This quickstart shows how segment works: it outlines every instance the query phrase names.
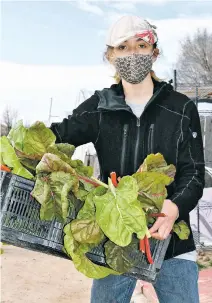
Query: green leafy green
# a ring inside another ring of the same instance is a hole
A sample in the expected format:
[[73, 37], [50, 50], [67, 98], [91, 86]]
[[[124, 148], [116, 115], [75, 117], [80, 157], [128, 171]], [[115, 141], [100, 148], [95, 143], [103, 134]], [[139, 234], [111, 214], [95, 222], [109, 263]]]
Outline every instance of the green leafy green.
[[56, 144], [52, 145], [47, 148], [47, 152], [58, 156], [60, 159], [67, 163], [71, 166], [72, 166], [71, 163], [72, 162], [71, 157], [75, 149], [76, 148], [72, 145], [66, 143], [62, 143], [60, 144]]
[[104, 239], [104, 235], [97, 223], [95, 219], [94, 218], [92, 219], [76, 219], [71, 222], [71, 228], [74, 239], [81, 243], [89, 243], [98, 244]]
[[8, 138], [15, 149], [21, 152], [24, 157], [32, 159], [36, 159], [40, 160], [45, 153], [46, 153], [49, 146], [54, 144], [56, 139], [55, 135], [53, 133], [50, 129], [46, 127], [44, 123], [38, 121], [28, 128], [25, 128], [22, 121], [18, 121], [18, 123], [11, 130], [8, 136]]
[[106, 242], [104, 246], [105, 250], [106, 260], [107, 264], [113, 269], [118, 272], [123, 272], [123, 273], [127, 272], [132, 268], [137, 265], [138, 261], [139, 262], [136, 258], [132, 258], [132, 252], [138, 251], [139, 249], [139, 240], [135, 238], [133, 238], [132, 242], [127, 246], [123, 247], [119, 246], [112, 242], [110, 240]]
[[36, 171], [37, 173], [46, 172], [51, 173], [49, 172], [61, 171], [66, 172], [71, 174], [76, 175], [76, 173], [74, 169], [67, 163], [62, 160], [56, 155], [48, 153], [46, 153], [42, 158], [38, 165], [37, 166]]
[[164, 174], [173, 179], [175, 175], [176, 171], [176, 169], [174, 165], [167, 165], [167, 163], [164, 158], [162, 154], [158, 153], [156, 154], [151, 154], [147, 156], [143, 163], [140, 167], [138, 171], [143, 172], [159, 172]]
[[105, 277], [111, 274], [120, 274], [111, 269], [97, 265], [92, 262], [86, 257], [85, 253], [90, 251], [96, 245], [92, 244], [81, 244], [75, 240], [72, 234], [71, 228], [71, 224], [67, 224], [64, 229], [65, 234], [64, 241], [64, 248], [66, 252], [71, 258], [72, 259], [76, 269], [80, 272], [87, 276], [87, 277], [95, 279], [100, 279]]
[[94, 197], [96, 196], [100, 196], [104, 195], [107, 191], [104, 187], [100, 186], [92, 190], [87, 196], [85, 202], [83, 206], [79, 212], [77, 216], [77, 219], [90, 219], [95, 218], [95, 213], [96, 211], [94, 201]]
[[0, 152], [1, 156], [1, 161], [11, 169], [12, 169], [12, 173], [23, 177], [29, 179], [33, 179], [34, 177], [28, 170], [23, 167], [19, 160], [19, 159], [16, 154], [7, 137], [3, 136], [1, 137], [0, 138], [0, 144], [1, 148]]
[[[20, 161], [23, 166], [30, 171], [32, 171], [33, 174], [35, 174], [36, 169], [36, 165], [37, 166], [39, 162], [38, 160], [34, 160], [25, 158], [19, 158]], [[18, 151], [16, 151], [17, 157], [18, 155]]]
[[[145, 235], [149, 235], [147, 224], [153, 223], [155, 219], [148, 216], [149, 212], [157, 212], [161, 209], [163, 202], [167, 195], [166, 187], [174, 180], [176, 170], [173, 165], [168, 165], [161, 154], [148, 155], [138, 172], [131, 176], [126, 176], [121, 179], [117, 187], [114, 187], [110, 178], [108, 180], [108, 185], [97, 180], [93, 176], [93, 167], [85, 166], [81, 160], [75, 160], [71, 158], [75, 150], [75, 146], [65, 143], [55, 144], [55, 135], [41, 122], [37, 122], [28, 128], [24, 127], [21, 120], [9, 133], [8, 138], [2, 137], [0, 142], [3, 147], [0, 154], [1, 162], [11, 168], [12, 172], [31, 179], [36, 173], [36, 183], [31, 195], [41, 204], [40, 216], [42, 220], [56, 220], [67, 224], [64, 229], [65, 234], [64, 241], [64, 250], [73, 261], [76, 269], [91, 278], [97, 279], [106, 277], [110, 274], [118, 274], [127, 272], [136, 265], [137, 259], [132, 257], [138, 252], [139, 239], [143, 239]], [[92, 249], [107, 240], [104, 246], [107, 264], [110, 268], [99, 266], [90, 261], [86, 255]], [[185, 222], [181, 222], [174, 225], [174, 230], [181, 239], [187, 239], [190, 231]]]
[[190, 229], [189, 229], [187, 224], [183, 220], [178, 223], [175, 223], [173, 227], [173, 230], [178, 236], [181, 240], [187, 240], [190, 234]]
[[77, 191], [76, 193], [75, 191], [75, 194], [76, 198], [82, 201], [85, 201], [87, 196], [89, 193], [86, 189], [85, 191], [84, 185], [80, 182], [79, 187]]
[[90, 192], [87, 196], [84, 204], [77, 216], [77, 219], [72, 221], [71, 223], [71, 227], [72, 233], [75, 239], [76, 240], [81, 243], [91, 243], [98, 244], [104, 239], [104, 235], [95, 219], [95, 207], [94, 202], [93, 200], [95, 195], [100, 196], [104, 194], [105, 194], [106, 190], [104, 187], [98, 187]]
[[164, 200], [167, 196], [167, 191], [165, 186], [169, 185], [173, 180], [173, 179], [162, 173], [156, 172], [138, 172], [133, 175], [133, 177], [137, 182], [139, 190], [139, 198], [138, 198], [141, 203], [142, 208], [148, 208], [155, 207], [160, 210], [161, 210]]
[[66, 222], [66, 219], [69, 213], [69, 209], [73, 206], [68, 194], [70, 190], [73, 190], [73, 188], [77, 188], [78, 182], [77, 177], [68, 173], [61, 171], [55, 171], [45, 177], [41, 176], [37, 178], [34, 188], [32, 192], [32, 196], [41, 204], [40, 216], [42, 220], [51, 220], [55, 219], [55, 218], [61, 222]]
[[64, 154], [70, 159], [74, 153], [75, 149], [75, 146], [72, 145], [67, 143], [59, 143], [54, 145], [57, 147], [58, 151]]
[[23, 151], [24, 149], [24, 142], [27, 131], [27, 128], [24, 127], [23, 122], [21, 119], [20, 121], [18, 121], [10, 131], [7, 137], [8, 137], [9, 140], [13, 147], [20, 151]]
[[141, 207], [139, 201], [137, 200], [138, 192], [138, 186], [136, 181], [133, 177], [125, 176], [121, 180], [116, 189], [110, 183], [110, 189], [104, 195], [100, 196], [94, 196], [94, 201], [96, 208], [96, 218], [97, 222], [104, 233], [108, 238], [116, 244], [120, 246], [127, 246], [131, 242], [133, 233], [136, 233], [139, 239], [142, 239], [148, 231], [144, 212]]

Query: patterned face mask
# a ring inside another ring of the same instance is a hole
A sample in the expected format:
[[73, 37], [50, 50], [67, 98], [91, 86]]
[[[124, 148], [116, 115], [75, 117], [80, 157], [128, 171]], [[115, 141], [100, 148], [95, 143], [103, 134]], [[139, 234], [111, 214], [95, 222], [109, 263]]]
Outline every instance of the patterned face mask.
[[143, 55], [145, 54], [132, 54], [132, 55], [121, 57], [117, 57], [114, 62], [114, 63], [116, 70], [120, 76], [122, 78], [129, 83], [133, 84], [137, 84], [143, 81], [151, 70], [153, 64], [152, 57], [153, 59], [153, 54]]

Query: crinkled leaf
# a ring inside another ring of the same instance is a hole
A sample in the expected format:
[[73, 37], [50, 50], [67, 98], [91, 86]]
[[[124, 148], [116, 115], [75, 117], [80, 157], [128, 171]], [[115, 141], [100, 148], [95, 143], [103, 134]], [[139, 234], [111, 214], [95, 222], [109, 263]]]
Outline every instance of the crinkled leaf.
[[58, 156], [60, 159], [67, 163], [71, 166], [73, 165], [71, 165], [73, 161], [72, 159], [71, 161], [71, 156], [72, 156], [75, 149], [75, 147], [74, 146], [67, 143], [62, 143], [58, 144], [52, 145], [48, 147], [47, 152]]
[[95, 186], [83, 180], [80, 180], [80, 182], [83, 186], [84, 189], [88, 192], [92, 191], [95, 187]]
[[142, 208], [156, 207], [157, 209], [161, 210], [164, 200], [167, 196], [167, 191], [166, 186], [170, 184], [172, 182], [172, 178], [171, 178], [166, 175], [162, 173], [156, 172], [138, 172], [133, 175], [133, 177], [137, 182], [139, 189], [139, 198], [138, 198], [141, 203]]
[[61, 222], [65, 222], [69, 212], [70, 206], [73, 207], [72, 202], [69, 195], [70, 190], [77, 187], [78, 181], [77, 177], [68, 173], [61, 171], [58, 172], [52, 172], [49, 176], [43, 177], [38, 177], [36, 181], [35, 186], [32, 192], [32, 196], [41, 204], [40, 216], [42, 220], [51, 220], [55, 219], [55, 218]]
[[173, 230], [178, 236], [181, 240], [187, 240], [190, 234], [190, 228], [189, 230], [188, 226], [185, 221], [180, 221], [179, 223], [175, 223], [173, 227]]
[[138, 170], [138, 171], [143, 172], [158, 172], [163, 173], [169, 177], [172, 178], [172, 182], [175, 175], [176, 171], [176, 170], [175, 166], [171, 164], [172, 165], [167, 165], [167, 163], [164, 158], [162, 154], [158, 153], [156, 154], [151, 154], [147, 156], [143, 163]]
[[65, 232], [64, 243], [65, 252], [70, 256], [77, 270], [82, 273], [86, 276], [90, 278], [96, 279], [100, 279], [105, 277], [111, 274], [120, 274], [111, 269], [97, 265], [92, 262], [86, 257], [85, 253], [89, 251], [94, 247], [95, 247], [95, 244], [81, 244], [74, 240], [71, 230], [71, 225], [69, 224], [65, 226], [64, 231]]
[[71, 174], [76, 175], [76, 173], [74, 169], [68, 164], [62, 160], [56, 155], [48, 153], [46, 153], [42, 158], [38, 165], [37, 166], [36, 171], [37, 173], [44, 172], [50, 172], [61, 171], [66, 172]]
[[55, 144], [58, 150], [59, 151], [64, 154], [68, 156], [70, 159], [74, 153], [75, 149], [75, 146], [72, 145], [67, 143], [57, 143], [59, 144]]
[[118, 272], [122, 272], [123, 273], [127, 272], [132, 268], [137, 265], [139, 261], [135, 258], [132, 257], [133, 252], [137, 251], [139, 248], [139, 240], [134, 238], [131, 243], [127, 246], [125, 247], [121, 247], [110, 241], [107, 241], [104, 246], [105, 250], [106, 260], [107, 263], [110, 267]]
[[23, 151], [24, 149], [24, 142], [27, 131], [27, 128], [24, 127], [23, 122], [22, 120], [19, 120], [10, 131], [7, 137], [8, 137], [9, 140], [13, 147], [20, 151]]
[[78, 174], [83, 175], [89, 177], [91, 177], [93, 174], [93, 167], [89, 166], [78, 166], [75, 168]]
[[82, 208], [79, 212], [77, 216], [78, 219], [85, 219], [94, 218], [95, 214], [95, 206], [93, 200], [93, 194], [92, 192], [88, 194], [86, 198], [85, 202]]
[[29, 179], [33, 179], [34, 177], [28, 170], [23, 167], [19, 160], [19, 159], [16, 154], [7, 137], [3, 136], [1, 138], [0, 136], [0, 141], [1, 151], [0, 149], [1, 158], [4, 164], [8, 166], [8, 167], [12, 169], [12, 173], [23, 177]]
[[98, 244], [104, 239], [104, 235], [97, 223], [95, 219], [95, 218], [91, 219], [76, 219], [71, 222], [71, 228], [73, 236], [75, 240], [81, 243], [89, 243]]
[[89, 193], [89, 192], [85, 190], [83, 185], [81, 184], [80, 184], [78, 189], [75, 193], [76, 198], [82, 201], [85, 201], [87, 196]]
[[19, 121], [15, 126], [10, 132], [8, 136], [9, 139], [12, 143], [13, 147], [20, 151], [27, 158], [40, 160], [45, 153], [46, 153], [49, 146], [54, 144], [56, 139], [56, 138], [52, 131], [48, 128], [47, 128], [43, 122], [37, 122], [28, 128], [25, 128], [22, 121]]
[[77, 216], [77, 219], [72, 221], [71, 224], [72, 233], [75, 239], [76, 240], [81, 243], [93, 243], [97, 244], [101, 242], [104, 238], [104, 235], [95, 219], [95, 207], [93, 199], [95, 195], [99, 196], [105, 194], [106, 190], [104, 187], [99, 187], [97, 188], [92, 190], [87, 196], [84, 204]]
[[142, 239], [147, 232], [147, 228], [145, 215], [140, 205], [140, 203], [137, 199], [138, 193], [138, 186], [136, 181], [133, 177], [125, 176], [120, 181], [117, 188], [115, 188], [115, 193], [110, 190], [105, 194], [101, 196], [94, 196], [94, 201], [96, 208], [96, 218], [97, 222], [104, 233], [108, 238], [116, 244], [120, 246], [127, 246], [131, 242], [133, 233], [136, 233], [139, 239]]
[[105, 194], [107, 190], [103, 187], [101, 186], [94, 189], [89, 193], [88, 194], [86, 198], [85, 202], [83, 206], [79, 212], [77, 216], [77, 219], [87, 219], [94, 218], [95, 216], [95, 209], [94, 200], [94, 196], [101, 196]]
[[[36, 160], [24, 158], [19, 158], [19, 159], [21, 163], [25, 168], [30, 170], [34, 172], [35, 174], [36, 168], [37, 164], [38, 166], [39, 160]], [[17, 152], [16, 154], [18, 155]]]

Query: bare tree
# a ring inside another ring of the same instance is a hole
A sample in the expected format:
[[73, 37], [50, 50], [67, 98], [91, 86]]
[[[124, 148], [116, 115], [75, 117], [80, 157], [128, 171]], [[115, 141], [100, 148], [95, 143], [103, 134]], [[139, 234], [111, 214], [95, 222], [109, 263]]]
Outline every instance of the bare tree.
[[1, 131], [1, 135], [7, 135], [13, 126], [16, 121], [17, 121], [18, 113], [16, 110], [12, 110], [11, 108], [7, 107], [4, 111], [2, 115]]
[[202, 30], [202, 32], [199, 28], [193, 37], [187, 36], [181, 44], [181, 49], [179, 57], [177, 63], [177, 72], [178, 84], [207, 85], [212, 85], [212, 33], [208, 33], [207, 29]]

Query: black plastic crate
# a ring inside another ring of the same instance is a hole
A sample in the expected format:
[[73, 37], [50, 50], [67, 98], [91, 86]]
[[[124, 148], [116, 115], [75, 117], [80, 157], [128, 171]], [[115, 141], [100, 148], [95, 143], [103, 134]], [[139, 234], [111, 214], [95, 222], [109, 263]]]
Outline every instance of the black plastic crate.
[[[31, 192], [34, 186], [34, 181], [29, 180], [16, 175], [1, 172], [1, 182], [0, 180], [1, 188], [1, 241], [6, 243], [25, 248], [68, 258], [68, 257], [63, 251], [63, 230], [64, 224], [60, 223], [55, 220], [51, 221], [46, 221], [40, 220], [40, 204], [31, 196]], [[70, 212], [68, 222], [70, 222], [74, 214]]]
[[[69, 259], [69, 258], [63, 251], [63, 239], [64, 235], [63, 230], [65, 224], [60, 223], [55, 220], [51, 222], [40, 220], [40, 205], [30, 194], [34, 186], [34, 182], [18, 176], [7, 173], [1, 171], [0, 175], [1, 179], [0, 183], [1, 189], [1, 240], [6, 243], [25, 248], [58, 256]], [[163, 241], [150, 239], [150, 247], [154, 262], [152, 265], [148, 263], [146, 256], [139, 251], [139, 250], [132, 253], [132, 258], [138, 260], [137, 266], [133, 268], [125, 275], [133, 277], [137, 279], [152, 282], [154, 282], [163, 262], [170, 239], [170, 237]], [[90, 260], [97, 264], [108, 267], [105, 258], [103, 245], [100, 245], [86, 254]], [[67, 223], [71, 221], [75, 216], [75, 212], [70, 212]]]
[[[131, 257], [138, 265], [133, 268], [127, 273], [123, 274], [127, 276], [133, 277], [139, 280], [143, 280], [152, 283], [156, 281], [157, 274], [161, 268], [168, 246], [170, 241], [171, 235], [167, 239], [162, 241], [154, 239], [153, 238], [149, 239], [151, 252], [155, 264], [149, 264], [146, 257], [143, 253], [138, 250], [132, 252]], [[99, 245], [99, 246], [93, 249], [88, 253], [86, 254], [89, 259], [94, 262], [98, 264], [98, 265], [107, 266], [107, 265], [104, 253], [104, 249], [103, 245]]]

